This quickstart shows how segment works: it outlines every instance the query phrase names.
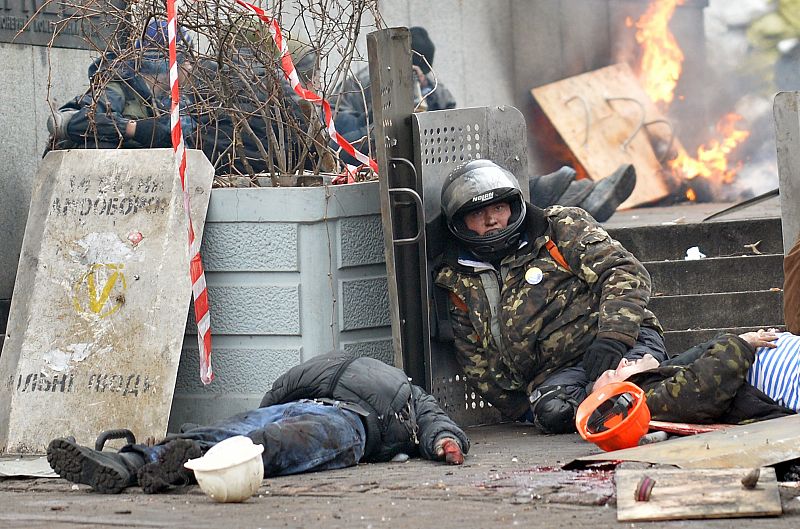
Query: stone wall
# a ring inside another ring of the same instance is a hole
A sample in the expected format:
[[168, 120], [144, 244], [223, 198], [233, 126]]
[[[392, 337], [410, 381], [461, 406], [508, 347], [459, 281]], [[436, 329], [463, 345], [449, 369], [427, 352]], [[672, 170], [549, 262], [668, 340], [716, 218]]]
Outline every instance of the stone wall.
[[11, 297], [31, 195], [32, 181], [42, 157], [48, 136], [46, 124], [49, 115], [48, 96], [56, 108], [84, 90], [88, 84], [87, 73], [90, 57], [88, 51], [69, 49], [50, 49], [40, 46], [0, 43], [0, 91], [3, 95], [3, 109], [0, 113], [0, 221], [0, 313], [0, 335], [5, 327], [2, 307]]

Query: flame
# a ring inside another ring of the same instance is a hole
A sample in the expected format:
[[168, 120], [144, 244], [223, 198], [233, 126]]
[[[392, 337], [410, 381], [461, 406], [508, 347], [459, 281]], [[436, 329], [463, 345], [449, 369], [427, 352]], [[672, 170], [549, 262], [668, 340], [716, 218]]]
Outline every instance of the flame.
[[695, 159], [689, 156], [684, 149], [680, 149], [677, 157], [668, 164], [676, 175], [689, 180], [701, 176], [714, 181], [727, 184], [733, 181], [740, 166], [729, 167], [727, 158], [730, 153], [750, 135], [749, 131], [736, 128], [738, 123], [743, 117], [734, 113], [728, 113], [717, 124], [716, 129], [721, 139], [711, 139], [707, 145], [699, 147]]
[[[669, 28], [669, 23], [677, 7], [684, 4], [686, 0], [653, 0], [645, 12], [636, 22], [636, 39], [642, 49], [639, 77], [648, 96], [666, 112], [674, 98], [674, 92], [681, 74], [684, 55]], [[716, 184], [730, 184], [741, 167], [741, 163], [730, 166], [727, 157], [750, 135], [749, 131], [739, 128], [738, 123], [743, 119], [739, 114], [728, 113], [716, 125], [717, 137], [698, 148], [695, 157], [690, 156], [683, 148], [679, 148], [677, 157], [668, 162], [669, 167], [677, 178], [688, 182], [697, 177], [702, 177]], [[691, 187], [687, 187], [685, 193], [688, 200], [693, 201], [697, 200], [697, 192]], [[679, 95], [678, 100], [684, 100], [684, 95]]]
[[683, 4], [685, 0], [656, 0], [648, 6], [647, 10], [635, 24], [637, 29], [635, 37], [637, 41], [642, 47], [642, 55], [639, 75], [643, 82], [645, 91], [655, 103], [663, 103], [667, 105], [673, 101], [674, 91], [681, 74], [684, 55], [668, 26], [677, 6]]

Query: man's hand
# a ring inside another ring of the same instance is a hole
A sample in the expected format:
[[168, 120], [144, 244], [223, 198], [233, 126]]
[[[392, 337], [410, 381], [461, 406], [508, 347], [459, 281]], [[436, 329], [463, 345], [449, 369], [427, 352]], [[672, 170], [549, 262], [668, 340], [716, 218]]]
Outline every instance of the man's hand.
[[421, 68], [415, 65], [412, 65], [412, 70], [416, 75], [419, 82], [421, 88], [426, 88], [428, 85], [428, 81], [426, 75], [422, 72]]
[[616, 369], [624, 354], [628, 349], [627, 345], [617, 340], [606, 338], [597, 338], [590, 345], [583, 358], [583, 364], [590, 382], [595, 381], [604, 371]]
[[73, 116], [79, 112], [78, 110], [70, 109], [56, 111], [49, 116], [47, 122], [48, 131], [52, 134], [54, 140], [63, 140], [69, 138], [68, 129], [68, 125]]
[[773, 342], [779, 338], [780, 334], [776, 329], [770, 329], [766, 331], [762, 328], [757, 331], [742, 334], [738, 336], [756, 349], [763, 347], [770, 348], [775, 348], [778, 346]]
[[436, 456], [440, 459], [444, 459], [447, 464], [460, 465], [464, 463], [464, 458], [460, 444], [455, 438], [445, 437], [437, 441], [435, 447]]

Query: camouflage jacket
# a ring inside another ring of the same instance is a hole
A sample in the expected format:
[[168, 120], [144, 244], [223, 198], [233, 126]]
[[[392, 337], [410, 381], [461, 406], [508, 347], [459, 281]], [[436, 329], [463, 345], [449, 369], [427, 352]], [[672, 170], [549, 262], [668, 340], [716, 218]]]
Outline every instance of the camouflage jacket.
[[[633, 346], [642, 324], [662, 332], [658, 321], [647, 308], [650, 295], [650, 276], [641, 263], [618, 243], [582, 209], [553, 206], [543, 210], [527, 204], [526, 237], [517, 252], [502, 259], [499, 272], [490, 264], [466, 260], [454, 246], [446, 251], [442, 266], [436, 271], [435, 284], [450, 291], [450, 315], [455, 341], [455, 354], [469, 382], [489, 402], [510, 418], [518, 418], [528, 410], [528, 393], [556, 371], [579, 363], [588, 347], [596, 337], [612, 338]], [[552, 239], [569, 268], [559, 264], [545, 245]]]
[[694, 423], [736, 423], [768, 419], [794, 413], [793, 411], [777, 404], [765, 394], [746, 382], [747, 373], [754, 360], [755, 352], [754, 348], [734, 334], [722, 334], [716, 338], [663, 362], [657, 369], [635, 375], [629, 380], [645, 390], [645, 399], [654, 420]]

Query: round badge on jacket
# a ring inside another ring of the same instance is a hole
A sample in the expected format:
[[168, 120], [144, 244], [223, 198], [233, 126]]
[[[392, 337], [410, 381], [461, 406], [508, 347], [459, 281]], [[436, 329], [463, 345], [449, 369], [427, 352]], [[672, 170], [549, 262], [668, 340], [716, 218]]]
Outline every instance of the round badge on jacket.
[[525, 278], [528, 283], [532, 285], [539, 284], [543, 278], [543, 274], [542, 270], [537, 267], [533, 267], [528, 269], [525, 274]]

